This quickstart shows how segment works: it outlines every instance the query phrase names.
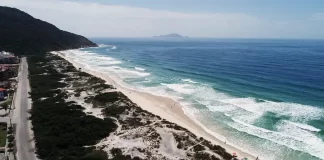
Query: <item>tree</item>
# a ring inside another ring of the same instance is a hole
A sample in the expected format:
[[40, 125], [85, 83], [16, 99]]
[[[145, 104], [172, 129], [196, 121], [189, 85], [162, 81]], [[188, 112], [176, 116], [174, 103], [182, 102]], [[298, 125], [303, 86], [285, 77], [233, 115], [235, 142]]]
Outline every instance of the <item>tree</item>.
[[7, 136], [7, 138], [9, 143], [13, 142], [14, 138], [14, 136], [12, 135], [11, 135]]
[[9, 107], [9, 105], [8, 104], [4, 104], [3, 103], [2, 108], [6, 109], [5, 110], [6, 112]]
[[13, 148], [14, 146], [14, 144], [9, 142], [8, 146], [9, 148]]

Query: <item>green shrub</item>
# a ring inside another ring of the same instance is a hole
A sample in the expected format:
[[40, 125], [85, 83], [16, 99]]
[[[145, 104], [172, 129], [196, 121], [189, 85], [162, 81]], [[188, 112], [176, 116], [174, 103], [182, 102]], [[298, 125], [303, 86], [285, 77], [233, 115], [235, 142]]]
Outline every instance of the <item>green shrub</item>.
[[14, 136], [12, 135], [11, 135], [7, 136], [7, 138], [9, 143], [12, 142], [13, 142], [14, 138]]
[[[31, 88], [31, 97], [33, 102], [33, 106], [30, 112], [35, 138], [36, 152], [40, 159], [52, 160], [63, 159], [78, 160], [86, 158], [101, 157], [101, 153], [96, 151], [95, 148], [86, 148], [83, 146], [90, 146], [94, 145], [107, 136], [117, 128], [117, 126], [112, 119], [101, 119], [94, 116], [86, 115], [83, 111], [84, 108], [74, 102], [64, 102], [67, 94], [57, 88], [65, 87], [67, 84], [59, 82], [62, 78], [68, 78], [69, 76], [57, 72], [52, 64], [52, 60], [63, 59], [53, 56], [47, 56], [47, 58], [39, 56], [30, 56], [28, 59]], [[44, 67], [37, 62], [41, 61], [45, 64], [48, 64], [45, 72], [43, 69]], [[90, 76], [89, 74], [82, 72], [78, 72], [79, 76]], [[43, 97], [50, 97], [41, 101], [39, 99]], [[42, 72], [49, 73], [46, 75], [41, 75]], [[61, 62], [68, 63], [65, 60]]]
[[13, 130], [8, 130], [7, 134], [13, 134]]
[[12, 143], [8, 143], [8, 147], [11, 148], [15, 147], [14, 146], [14, 144]]

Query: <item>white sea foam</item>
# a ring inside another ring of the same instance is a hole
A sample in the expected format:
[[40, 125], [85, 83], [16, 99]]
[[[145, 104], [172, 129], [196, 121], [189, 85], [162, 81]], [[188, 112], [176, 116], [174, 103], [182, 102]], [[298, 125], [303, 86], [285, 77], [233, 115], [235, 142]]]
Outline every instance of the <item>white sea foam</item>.
[[106, 66], [120, 64], [123, 62], [116, 60], [106, 60], [94, 58], [95, 59], [83, 59], [82, 61], [93, 66], [97, 66], [98, 65], [102, 66]]
[[[108, 61], [103, 62], [102, 66], [103, 65], [113, 65], [120, 64], [123, 62], [116, 60], [112, 60]], [[96, 62], [98, 62], [97, 60]]]
[[192, 83], [198, 83], [190, 79], [181, 79], [182, 81]]
[[[296, 150], [299, 150], [310, 153], [310, 154], [320, 158], [324, 160], [324, 149], [323, 151], [324, 146], [324, 142], [318, 137], [317, 137], [315, 133], [309, 130], [319, 130], [311, 126], [304, 124], [300, 124], [288, 121], [283, 121], [276, 126], [277, 130], [281, 133], [290, 137], [298, 142], [294, 144], [294, 143], [284, 141], [286, 145], [290, 145], [288, 146], [292, 148], [294, 147], [298, 149]], [[302, 141], [302, 144], [297, 143]]]
[[[312, 106], [293, 103], [281, 102], [275, 102], [263, 100], [264, 101], [259, 101], [253, 98], [235, 98], [225, 94], [217, 92], [213, 89], [207, 86], [204, 86], [192, 84], [162, 84], [176, 92], [185, 94], [189, 94], [199, 103], [205, 105], [211, 112], [222, 112], [229, 117], [233, 118], [233, 122], [228, 122], [224, 120], [224, 123], [243, 132], [269, 140], [278, 144], [286, 146], [293, 149], [310, 153], [315, 156], [323, 158], [323, 153], [319, 150], [324, 147], [323, 142], [312, 132], [317, 132], [321, 130], [304, 123], [310, 120], [316, 120], [324, 117], [324, 113], [322, 109]], [[271, 112], [279, 116], [284, 116], [294, 121], [298, 121], [301, 123], [294, 122], [290, 122], [276, 132], [252, 125], [263, 116], [266, 112]], [[198, 114], [200, 112], [190, 111], [190, 107], [186, 107], [186, 114], [193, 118], [193, 113]], [[317, 143], [306, 143], [307, 137], [313, 138], [313, 141], [317, 140]], [[289, 134], [289, 132], [295, 132], [296, 134]], [[211, 130], [205, 128], [209, 133]]]
[[192, 109], [190, 109], [190, 105], [187, 105], [183, 103], [180, 103], [184, 106], [186, 106], [182, 108], [185, 114], [189, 116], [193, 121], [202, 127], [205, 131], [214, 136], [218, 139], [222, 141], [226, 141], [226, 137], [216, 133], [209, 129], [195, 118], [196, 117], [195, 114], [197, 113], [192, 112]]
[[144, 68], [136, 67], [135, 68], [136, 70], [145, 71], [145, 69]]
[[166, 96], [167, 94], [166, 88], [164, 86], [148, 87], [140, 86], [141, 91], [143, 91], [151, 93], [155, 95], [162, 96]]
[[95, 48], [108, 48], [106, 50], [112, 49], [113, 50], [117, 49], [117, 46], [113, 45], [103, 44], [98, 44], [98, 47]]
[[225, 114], [226, 116], [231, 117], [231, 115], [226, 113]]
[[[237, 146], [237, 145], [228, 140], [228, 138], [220, 134], [219, 134], [211, 129], [212, 128], [207, 127], [196, 118], [197, 116], [195, 112], [193, 112], [192, 107], [191, 109], [190, 104], [183, 102], [181, 102], [181, 105], [184, 106], [182, 109], [186, 115], [192, 119], [195, 123], [202, 127], [205, 131], [219, 140], [225, 142], [230, 145], [233, 146], [234, 146], [240, 150], [249, 153], [251, 153], [252, 152], [247, 150], [249, 150], [246, 146], [240, 147], [242, 146]], [[259, 155], [261, 154], [256, 154]]]
[[88, 64], [92, 66], [104, 65], [109, 66], [107, 65], [112, 65], [121, 64], [122, 62], [111, 57], [109, 57], [97, 55], [94, 53], [83, 51], [77, 51], [73, 50], [69, 52], [68, 52], [66, 56], [69, 57], [73, 58], [80, 63], [84, 64]]
[[132, 70], [125, 69], [121, 69], [119, 73], [119, 74], [123, 74], [125, 77], [129, 78], [131, 77], [128, 77], [128, 75], [134, 77], [131, 75], [143, 77], [148, 76], [151, 74], [147, 72], [140, 72]]
[[[201, 84], [188, 79], [180, 79], [184, 82], [170, 84], [162, 82], [160, 86], [150, 87], [140, 86], [141, 90], [152, 93], [165, 96], [170, 96], [177, 100], [181, 100], [181, 104], [186, 105], [185, 109], [185, 113], [191, 117], [194, 117], [192, 110], [189, 110], [193, 107], [191, 103], [183, 104], [183, 101], [194, 100], [194, 101], [206, 106], [211, 112], [221, 112], [234, 120], [232, 121], [224, 121], [224, 124], [228, 125], [238, 130], [276, 143], [297, 150], [307, 152], [317, 157], [324, 158], [324, 153], [320, 149], [324, 148], [323, 140], [316, 138], [315, 132], [321, 131], [320, 130], [312, 126], [305, 124], [307, 121], [319, 119], [324, 117], [324, 112], [322, 109], [312, 106], [286, 102], [258, 101], [253, 98], [236, 98], [220, 92], [207, 85]], [[100, 56], [94, 53], [74, 50], [66, 54], [76, 59], [86, 66], [93, 68], [97, 68], [104, 71], [116, 73], [121, 78], [135, 78], [148, 76], [151, 74], [138, 67], [133, 69], [125, 68], [118, 66], [117, 59], [105, 56]], [[258, 120], [267, 112], [275, 113], [273, 114], [286, 117], [291, 120], [281, 121], [276, 127], [278, 131], [272, 131], [252, 125]], [[196, 122], [204, 127], [208, 133], [215, 134], [212, 130], [205, 127], [203, 123], [193, 118]], [[190, 99], [183, 99], [182, 95], [190, 96]], [[306, 142], [307, 138], [311, 141]]]
[[282, 145], [286, 146], [295, 150], [297, 150], [309, 153], [315, 156], [320, 158], [324, 158], [324, 152], [323, 148], [324, 146], [324, 142], [313, 133], [314, 132], [307, 131], [298, 127], [290, 122], [285, 121], [281, 121], [276, 127], [278, 131], [272, 131], [262, 128], [254, 126], [239, 120], [233, 118], [234, 123], [228, 123], [230, 126], [242, 132], [244, 132], [276, 143]]
[[221, 102], [232, 105], [245, 110], [252, 113], [261, 113], [270, 112], [274, 113], [278, 115], [288, 116], [292, 118], [293, 120], [298, 121], [305, 121], [317, 119], [324, 117], [324, 113], [322, 109], [316, 107], [305, 105], [294, 103], [280, 102], [276, 102], [268, 101], [258, 102], [253, 98], [230, 98], [228, 99], [220, 100]]
[[160, 83], [165, 86], [166, 86], [171, 89], [177, 92], [185, 94], [191, 94], [196, 91], [194, 89], [191, 85], [185, 84], [170, 84]]
[[321, 130], [312, 126], [307, 124], [294, 122], [284, 120], [286, 121], [284, 122], [290, 123], [290, 124], [300, 128], [306, 130], [313, 132], [317, 132], [321, 131]]
[[116, 50], [117, 48], [117, 46], [113, 45], [103, 45], [101, 46], [99, 45], [100, 48], [107, 48], [104, 50], [108, 51], [112, 50]]
[[142, 72], [134, 70], [132, 70], [116, 66], [112, 66], [110, 67], [106, 67], [102, 68], [103, 70], [113, 72], [120, 76], [118, 77], [125, 78], [134, 78], [145, 77], [150, 75], [150, 73], [146, 72]]
[[109, 47], [109, 45], [103, 44], [98, 44], [98, 46], [102, 48], [105, 47]]
[[101, 55], [87, 51], [73, 50], [71, 50], [67, 52], [67, 56], [74, 59], [77, 62], [85, 65], [85, 67], [92, 68], [100, 69], [102, 71], [106, 71], [115, 73], [121, 78], [135, 78], [148, 76], [151, 74], [150, 73], [142, 71], [133, 70], [121, 67], [115, 65], [122, 64], [122, 61], [116, 59], [111, 57]]
[[117, 60], [115, 58], [104, 56], [94, 56], [96, 57], [91, 57], [92, 59], [96, 59], [106, 61], [112, 61]]
[[112, 46], [111, 50], [112, 49], [113, 50], [117, 49], [117, 46]]

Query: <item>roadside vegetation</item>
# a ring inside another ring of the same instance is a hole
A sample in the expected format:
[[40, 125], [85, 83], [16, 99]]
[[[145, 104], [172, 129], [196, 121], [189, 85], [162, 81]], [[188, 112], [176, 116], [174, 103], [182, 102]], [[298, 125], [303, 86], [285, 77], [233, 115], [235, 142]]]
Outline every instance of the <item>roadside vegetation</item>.
[[0, 147], [4, 147], [6, 144], [7, 130], [7, 123], [0, 123]]
[[[31, 87], [31, 91], [30, 95], [33, 102], [33, 106], [30, 112], [35, 137], [36, 151], [39, 159], [58, 160], [62, 159], [67, 160], [103, 160], [108, 159], [101, 152], [91, 146], [94, 145], [100, 140], [108, 136], [117, 127], [113, 120], [108, 118], [101, 119], [94, 116], [88, 115], [83, 112], [83, 107], [73, 102], [65, 102], [65, 98], [67, 97], [67, 93], [58, 89], [64, 87], [68, 84], [60, 81], [64, 78], [67, 78], [67, 76], [56, 71], [51, 63], [51, 60], [57, 60], [55, 56], [30, 56], [28, 58], [29, 72], [29, 76]], [[67, 68], [71, 72], [80, 72], [73, 68]], [[45, 97], [47, 99], [41, 99]]]

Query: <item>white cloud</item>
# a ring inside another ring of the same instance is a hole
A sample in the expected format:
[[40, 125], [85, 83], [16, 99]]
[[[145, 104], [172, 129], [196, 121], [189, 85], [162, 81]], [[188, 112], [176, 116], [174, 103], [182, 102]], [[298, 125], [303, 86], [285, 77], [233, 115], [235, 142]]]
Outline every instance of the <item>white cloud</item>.
[[298, 33], [292, 33], [291, 27], [298, 31], [300, 26], [293, 23], [285, 22], [273, 22], [243, 13], [191, 13], [175, 12], [160, 10], [154, 10], [146, 8], [142, 8], [126, 6], [110, 5], [105, 5], [97, 3], [77, 2], [71, 2], [64, 0], [1, 0], [1, 5], [15, 7], [25, 11], [35, 17], [49, 22], [62, 29], [87, 36], [104, 37], [140, 37], [151, 36], [176, 32], [185, 35], [196, 37], [254, 37], [258, 38], [269, 37], [283, 37], [306, 36]]

